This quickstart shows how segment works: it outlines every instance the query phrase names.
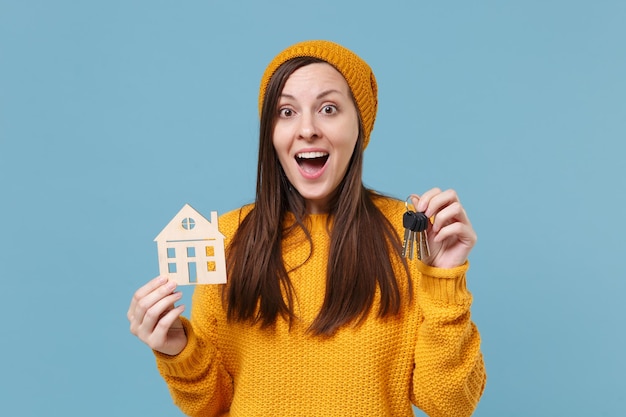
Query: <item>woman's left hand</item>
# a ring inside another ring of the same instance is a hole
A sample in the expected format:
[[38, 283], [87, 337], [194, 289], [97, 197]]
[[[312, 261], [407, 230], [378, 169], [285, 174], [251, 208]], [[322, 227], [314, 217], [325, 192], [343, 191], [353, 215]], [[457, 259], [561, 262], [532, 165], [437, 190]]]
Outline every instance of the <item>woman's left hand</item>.
[[438, 268], [451, 268], [459, 266], [465, 263], [471, 250], [477, 241], [477, 236], [462, 205], [455, 191], [451, 190], [442, 191], [438, 188], [433, 188], [421, 196], [411, 195], [411, 201], [418, 212], [424, 212], [431, 221], [427, 230], [430, 256], [421, 260], [425, 263]]

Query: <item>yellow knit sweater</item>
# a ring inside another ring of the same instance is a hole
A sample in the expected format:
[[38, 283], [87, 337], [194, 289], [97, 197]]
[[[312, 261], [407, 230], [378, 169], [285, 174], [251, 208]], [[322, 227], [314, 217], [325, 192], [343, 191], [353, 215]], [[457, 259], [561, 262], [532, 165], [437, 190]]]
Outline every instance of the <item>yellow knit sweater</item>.
[[[291, 329], [280, 318], [274, 327], [266, 329], [243, 323], [227, 323], [218, 286], [197, 286], [192, 299], [191, 321], [183, 320], [188, 339], [186, 348], [177, 356], [156, 355], [158, 368], [169, 387], [175, 402], [187, 416], [413, 416], [412, 402], [432, 417], [469, 416], [474, 410], [483, 391], [486, 379], [478, 331], [470, 319], [471, 295], [466, 288], [465, 277], [467, 265], [452, 269], [430, 267], [416, 260], [408, 262], [414, 285], [413, 303], [406, 302], [400, 314], [384, 319], [377, 318], [376, 305], [362, 324], [342, 328], [331, 338], [315, 337], [305, 332], [322, 306], [325, 289], [325, 273], [330, 240], [326, 232], [326, 215], [311, 215], [308, 220], [314, 248], [309, 261], [289, 274], [297, 297], [295, 312], [299, 319]], [[310, 247], [303, 235], [284, 245], [284, 260], [287, 266], [299, 265], [309, 254]], [[402, 234], [402, 215], [405, 209], [403, 202], [380, 198], [376, 203]], [[219, 228], [229, 241], [238, 226], [242, 213], [236, 210], [219, 217]], [[406, 281], [404, 277], [397, 280], [404, 289]]]

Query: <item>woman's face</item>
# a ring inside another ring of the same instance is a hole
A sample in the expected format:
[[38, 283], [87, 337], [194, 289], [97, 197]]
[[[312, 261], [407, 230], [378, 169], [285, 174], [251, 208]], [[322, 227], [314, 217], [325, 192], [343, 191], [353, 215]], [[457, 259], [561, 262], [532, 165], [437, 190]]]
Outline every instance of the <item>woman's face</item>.
[[278, 101], [277, 114], [273, 132], [273, 144], [282, 167], [290, 182], [306, 200], [307, 211], [312, 214], [326, 212], [333, 193], [345, 175], [357, 140], [359, 129], [358, 114], [347, 83], [341, 74], [331, 65], [324, 63], [314, 63], [300, 68], [291, 74], [286, 82]]

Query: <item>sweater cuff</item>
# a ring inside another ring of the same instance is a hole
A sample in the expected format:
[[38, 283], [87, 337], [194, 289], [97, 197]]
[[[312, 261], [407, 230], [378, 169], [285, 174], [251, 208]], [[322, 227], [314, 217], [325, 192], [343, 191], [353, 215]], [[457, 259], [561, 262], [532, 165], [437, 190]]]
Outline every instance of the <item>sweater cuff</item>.
[[161, 374], [176, 377], [188, 377], [196, 372], [197, 369], [201, 369], [201, 364], [206, 362], [206, 355], [212, 354], [208, 348], [203, 345], [196, 335], [189, 320], [184, 317], [180, 317], [187, 337], [187, 343], [184, 349], [178, 355], [170, 356], [153, 350], [156, 360], [157, 366]]
[[421, 275], [421, 289], [429, 298], [451, 304], [463, 304], [471, 299], [471, 294], [468, 290], [466, 284], [466, 272], [469, 268], [469, 262], [467, 261], [463, 264], [457, 267], [451, 268], [441, 268], [430, 266], [417, 260], [417, 267]]

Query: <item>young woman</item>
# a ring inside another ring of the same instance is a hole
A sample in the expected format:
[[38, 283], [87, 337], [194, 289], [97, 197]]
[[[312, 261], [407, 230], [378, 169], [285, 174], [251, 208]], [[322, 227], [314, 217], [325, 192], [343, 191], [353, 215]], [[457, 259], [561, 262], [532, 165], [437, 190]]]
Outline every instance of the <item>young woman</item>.
[[274, 58], [262, 77], [259, 99], [261, 123], [256, 198], [254, 203], [221, 216], [218, 226], [226, 237], [228, 282], [225, 286], [196, 286], [190, 321], [181, 316], [185, 306], [173, 307], [181, 297], [168, 277], [156, 277], [134, 294], [128, 313], [132, 333], [154, 350], [159, 369], [180, 409], [190, 416], [412, 416], [412, 403], [431, 416], [470, 416], [483, 392], [486, 379], [478, 332], [470, 317], [471, 296], [466, 287], [467, 259], [477, 237], [454, 190], [432, 189], [411, 199], [414, 207], [431, 219], [428, 229], [430, 255], [420, 260], [407, 260], [401, 256], [402, 215], [406, 211], [405, 202], [386, 197], [365, 188], [362, 182], [363, 152], [369, 142], [377, 108], [377, 83], [369, 66], [350, 50], [329, 41], [307, 41], [291, 46]]

